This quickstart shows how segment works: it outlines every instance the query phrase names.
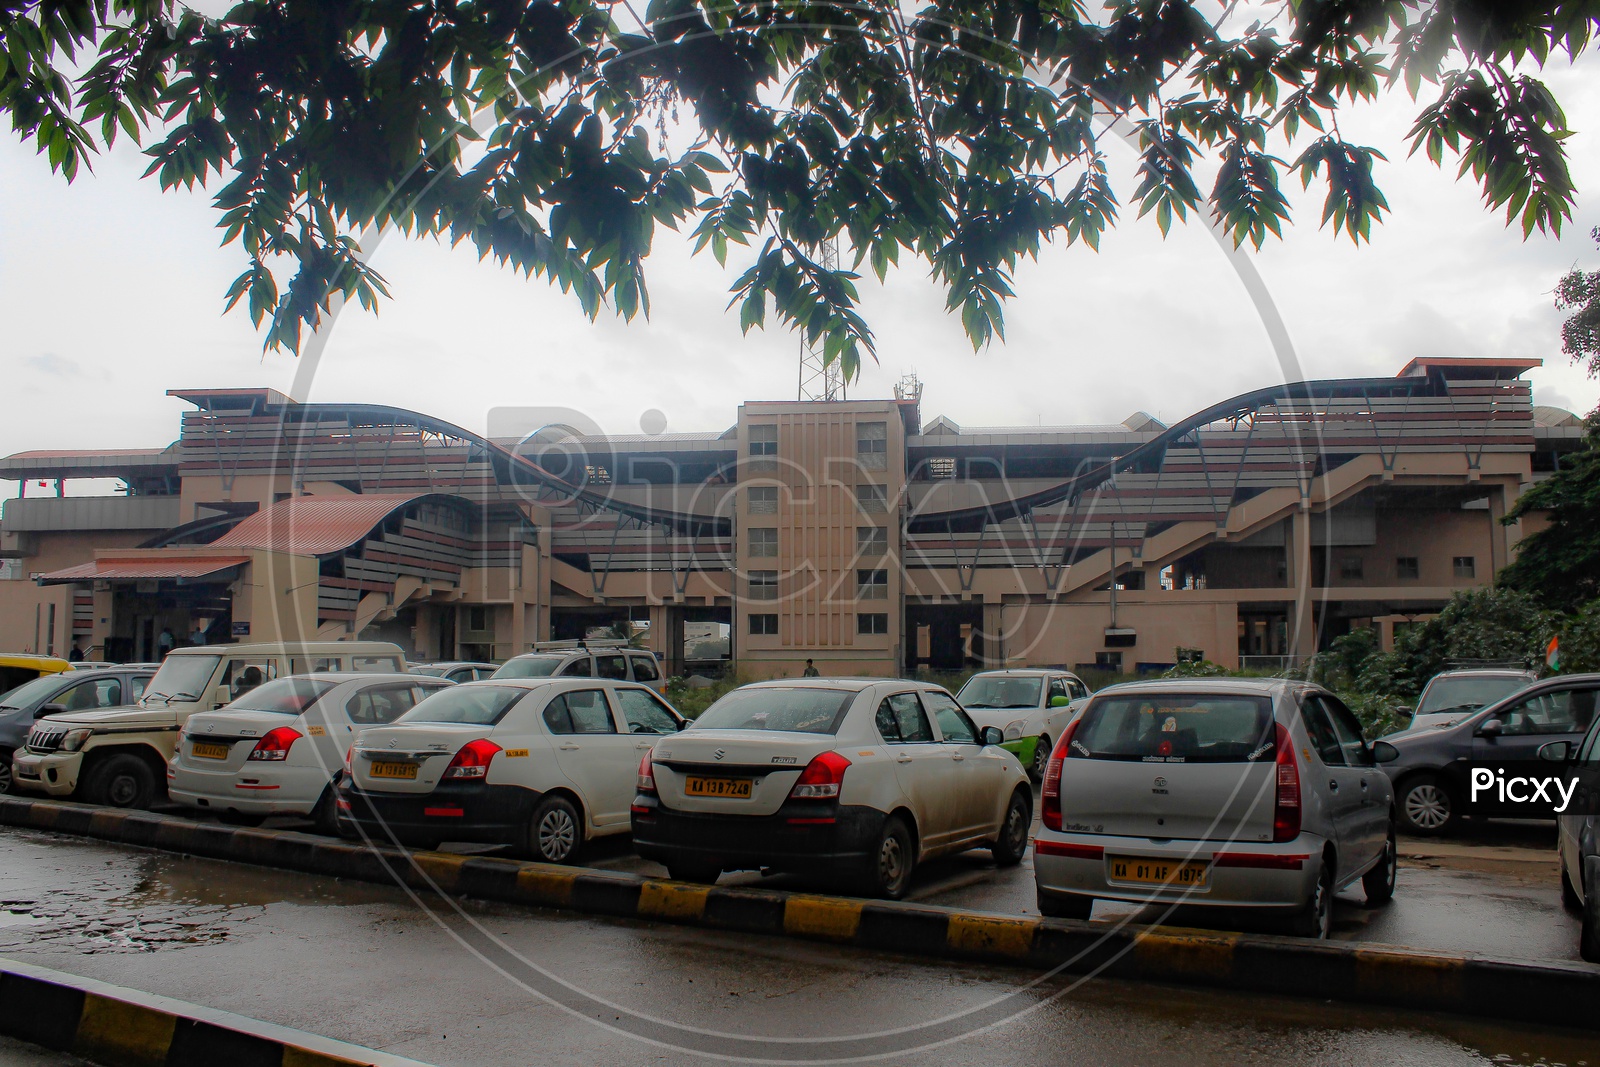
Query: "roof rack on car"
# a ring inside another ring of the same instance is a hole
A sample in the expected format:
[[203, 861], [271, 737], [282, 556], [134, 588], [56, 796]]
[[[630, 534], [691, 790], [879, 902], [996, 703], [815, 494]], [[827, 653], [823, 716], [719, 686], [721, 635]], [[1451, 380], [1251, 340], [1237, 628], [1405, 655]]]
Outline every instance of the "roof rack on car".
[[1519, 659], [1486, 659], [1460, 658], [1447, 660], [1447, 668], [1452, 670], [1489, 669], [1527, 670], [1529, 665], [1527, 660]]
[[532, 648], [536, 651], [544, 651], [607, 648], [629, 648], [629, 641], [614, 639], [593, 640], [585, 639], [566, 639], [534, 642]]

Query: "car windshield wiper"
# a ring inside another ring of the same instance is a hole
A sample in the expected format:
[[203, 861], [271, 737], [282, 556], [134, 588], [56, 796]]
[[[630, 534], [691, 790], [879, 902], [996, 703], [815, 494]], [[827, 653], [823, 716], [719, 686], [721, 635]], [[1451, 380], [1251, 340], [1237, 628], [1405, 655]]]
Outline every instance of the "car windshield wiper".
[[146, 694], [145, 700], [148, 701], [156, 699], [160, 699], [165, 704], [170, 704], [171, 700], [178, 699], [197, 700], [198, 696], [194, 694], [185, 692], [169, 694], [158, 693], [154, 694]]
[[1417, 713], [1424, 715], [1434, 715], [1449, 714], [1462, 711], [1477, 710], [1485, 705], [1474, 703], [1468, 703], [1437, 709], [1431, 709], [1427, 711]]

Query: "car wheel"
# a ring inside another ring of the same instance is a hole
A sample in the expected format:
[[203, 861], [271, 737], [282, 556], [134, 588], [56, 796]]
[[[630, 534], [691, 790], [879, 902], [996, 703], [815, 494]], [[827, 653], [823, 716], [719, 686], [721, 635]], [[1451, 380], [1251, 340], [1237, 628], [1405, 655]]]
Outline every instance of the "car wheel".
[[1036, 898], [1038, 910], [1044, 917], [1087, 921], [1092, 913], [1094, 898], [1078, 895], [1048, 896], [1039, 891]]
[[1402, 822], [1408, 831], [1422, 836], [1438, 836], [1453, 826], [1459, 817], [1453, 795], [1442, 779], [1435, 774], [1423, 774], [1410, 779], [1404, 788], [1399, 805]]
[[1031, 796], [1020, 787], [1013, 795], [997, 839], [991, 849], [995, 863], [1001, 867], [1011, 867], [1020, 863], [1025, 853], [1032, 821]]
[[13, 792], [12, 755], [10, 751], [0, 750], [0, 795], [5, 795]]
[[1392, 899], [1397, 879], [1398, 860], [1395, 828], [1391, 821], [1383, 854], [1379, 862], [1362, 877], [1367, 906], [1372, 907], [1379, 906], [1386, 903]]
[[1295, 936], [1317, 939], [1327, 939], [1331, 932], [1334, 892], [1333, 869], [1324, 862], [1317, 883], [1310, 898], [1290, 922], [1290, 932]]
[[915, 853], [911, 834], [903, 819], [892, 815], [885, 822], [876, 844], [870, 855], [863, 890], [868, 895], [897, 900], [904, 897], [910, 885], [912, 872], [915, 865]]
[[714, 884], [722, 873], [720, 867], [709, 864], [691, 861], [673, 861], [666, 864], [668, 875], [671, 880], [707, 884]]
[[1037, 739], [1033, 756], [1028, 769], [1029, 777], [1036, 783], [1041, 782], [1043, 778], [1052, 754], [1051, 742], [1049, 737], [1041, 734]]
[[1581, 912], [1582, 906], [1582, 901], [1574, 885], [1563, 855], [1560, 865], [1561, 900], [1564, 907], [1571, 912]]
[[91, 773], [84, 789], [85, 797], [92, 803], [121, 808], [148, 808], [155, 797], [157, 784], [154, 773], [147, 762], [131, 753], [111, 757], [98, 764]]
[[1585, 881], [1585, 899], [1583, 908], [1580, 941], [1580, 956], [1586, 961], [1600, 963], [1600, 857], [1589, 857], [1584, 861]]
[[529, 821], [527, 831], [526, 851], [536, 859], [545, 862], [563, 864], [571, 863], [581, 848], [583, 841], [582, 822], [576, 807], [562, 795], [547, 796], [535, 810]]
[[339, 836], [335, 792], [331, 784], [324, 789], [311, 813], [315, 832], [327, 836]]

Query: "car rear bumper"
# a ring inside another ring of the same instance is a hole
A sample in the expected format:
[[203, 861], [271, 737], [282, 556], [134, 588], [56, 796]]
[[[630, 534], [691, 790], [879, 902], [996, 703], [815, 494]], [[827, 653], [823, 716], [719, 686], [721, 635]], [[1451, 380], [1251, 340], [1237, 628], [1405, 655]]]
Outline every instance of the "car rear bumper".
[[249, 815], [310, 814], [331, 779], [321, 768], [272, 766], [255, 763], [236, 771], [208, 771], [169, 763], [167, 782], [169, 796], [176, 801], [202, 810], [233, 811]]
[[[1213, 907], [1296, 908], [1305, 905], [1320, 876], [1325, 839], [1304, 833], [1293, 841], [1281, 843], [1223, 843], [1199, 841], [1155, 841], [1145, 838], [1060, 833], [1041, 829], [1035, 841], [1034, 869], [1038, 891], [1042, 896], [1062, 898], [1075, 896], [1140, 903], [1166, 903]], [[1201, 862], [1207, 865], [1205, 885], [1193, 886], [1139, 884], [1112, 878], [1111, 857], [1128, 857], [1140, 860]]]
[[348, 776], [340, 782], [337, 794], [337, 818], [341, 829], [357, 832], [364, 830], [368, 836], [378, 840], [398, 839], [403, 844], [430, 845], [442, 840], [484, 843], [519, 844], [528, 820], [544, 793], [514, 785], [477, 783], [442, 784], [427, 794], [398, 794], [359, 790]]
[[53, 796], [70, 796], [76, 789], [82, 764], [82, 754], [78, 752], [41, 754], [19, 749], [12, 756], [13, 785], [15, 789], [31, 792], [40, 792]]
[[788, 802], [770, 817], [691, 812], [665, 808], [656, 797], [638, 797], [633, 806], [632, 826], [634, 850], [642, 857], [663, 862], [688, 862], [718, 866], [724, 870], [849, 871], [861, 866], [874, 851], [887, 815], [874, 808], [825, 802]]

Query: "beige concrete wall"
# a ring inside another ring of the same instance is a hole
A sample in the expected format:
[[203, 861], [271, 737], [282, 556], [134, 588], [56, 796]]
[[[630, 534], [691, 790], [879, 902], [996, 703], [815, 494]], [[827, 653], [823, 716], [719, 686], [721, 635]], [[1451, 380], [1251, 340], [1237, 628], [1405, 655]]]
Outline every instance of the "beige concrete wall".
[[[1138, 662], [1173, 663], [1176, 647], [1201, 648], [1207, 659], [1230, 666], [1237, 666], [1238, 604], [1231, 598], [1193, 591], [1170, 593], [1156, 601], [1130, 592], [1119, 593], [1118, 627], [1137, 631], [1137, 642], [1133, 647], [1114, 650], [1122, 653], [1124, 669], [1131, 672]], [[1003, 666], [1010, 667], [1093, 664], [1099, 651], [1105, 650], [1104, 632], [1110, 617], [1109, 597], [1101, 592], [1094, 600], [1009, 602], [1000, 607]]]
[[0, 581], [0, 650], [25, 652], [41, 652], [52, 646], [46, 634], [50, 605], [55, 605], [57, 622], [54, 646], [57, 654], [64, 655], [71, 643], [72, 586], [39, 586], [31, 579], [31, 575], [46, 573], [91, 562], [97, 549], [114, 549], [134, 546], [154, 536], [157, 531], [97, 531], [32, 534], [29, 541], [36, 553], [22, 559], [20, 568], [25, 577], [14, 580]]

